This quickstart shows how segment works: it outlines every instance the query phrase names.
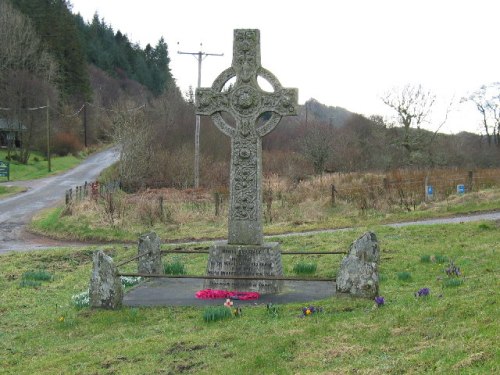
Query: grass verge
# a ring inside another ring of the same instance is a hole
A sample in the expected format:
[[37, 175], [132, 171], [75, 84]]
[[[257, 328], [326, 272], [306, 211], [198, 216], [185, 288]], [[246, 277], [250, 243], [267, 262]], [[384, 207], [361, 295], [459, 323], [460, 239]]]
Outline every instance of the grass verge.
[[[152, 195], [137, 197], [121, 193], [116, 195], [114, 205], [114, 219], [110, 222], [106, 202], [84, 201], [74, 206], [69, 215], [60, 207], [43, 212], [35, 217], [29, 229], [33, 232], [58, 239], [83, 241], [87, 240], [135, 242], [140, 234], [149, 231], [155, 231], [163, 241], [197, 240], [223, 238], [227, 235], [227, 212], [216, 217], [208, 201], [197, 202], [193, 197], [164, 200], [160, 216], [157, 197]], [[349, 205], [328, 206], [315, 206], [322, 214], [313, 220], [306, 219], [308, 214], [295, 205], [293, 215], [286, 216], [269, 223], [264, 223], [264, 234], [269, 235], [324, 229], [371, 226], [380, 224], [438, 218], [474, 212], [500, 210], [500, 189], [497, 188], [422, 206], [414, 211], [381, 212], [372, 210], [361, 213]]]
[[[271, 315], [265, 305], [244, 308], [241, 318], [204, 323], [202, 307], [124, 308], [113, 312], [72, 307], [71, 297], [87, 289], [90, 276], [92, 248], [47, 250], [13, 253], [0, 256], [0, 359], [4, 373], [27, 374], [77, 373], [256, 374], [319, 374], [342, 373], [382, 374], [421, 373], [496, 373], [500, 371], [498, 345], [498, 278], [500, 259], [499, 225], [493, 222], [396, 228], [373, 227], [381, 246], [380, 272], [384, 275], [379, 292], [386, 302], [377, 308], [373, 300], [337, 298], [311, 302], [322, 309], [322, 313], [301, 318], [303, 305], [279, 305]], [[345, 249], [364, 229], [282, 238], [283, 250], [328, 251]], [[284, 256], [284, 274], [293, 275], [293, 265], [301, 261], [318, 263], [317, 276], [332, 276], [337, 272], [341, 255]], [[441, 254], [461, 268], [461, 284], [444, 285], [447, 263], [420, 260], [430, 254]], [[54, 275], [53, 280], [36, 288], [19, 288], [23, 273], [41, 268]], [[206, 255], [175, 255], [194, 274], [202, 274], [206, 266]], [[104, 248], [117, 262], [135, 254], [136, 249], [131, 247]], [[412, 279], [403, 283], [397, 278], [400, 272], [411, 273]], [[431, 293], [425, 297], [415, 297], [415, 292], [428, 287]]]
[[26, 191], [26, 188], [17, 186], [4, 186], [0, 185], [0, 198], [5, 198], [11, 195], [12, 195]]
[[[10, 180], [13, 181], [37, 179], [62, 172], [72, 168], [79, 164], [84, 156], [80, 157], [76, 157], [72, 155], [61, 157], [55, 156], [51, 158], [51, 173], [48, 172], [48, 166], [47, 162], [42, 154], [38, 152], [32, 152], [28, 164], [22, 164], [16, 161], [10, 161]], [[0, 150], [0, 160], [6, 160], [5, 158], [7, 154], [5, 150]]]

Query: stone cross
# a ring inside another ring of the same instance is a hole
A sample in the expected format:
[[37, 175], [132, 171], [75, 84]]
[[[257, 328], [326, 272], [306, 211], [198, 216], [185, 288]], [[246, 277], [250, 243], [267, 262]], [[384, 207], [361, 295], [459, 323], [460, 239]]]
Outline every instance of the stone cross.
[[[262, 137], [274, 129], [283, 116], [297, 115], [298, 90], [294, 88], [283, 88], [277, 78], [270, 72], [261, 66], [260, 45], [260, 31], [255, 29], [235, 29], [234, 33], [232, 66], [221, 73], [214, 82], [211, 88], [200, 88], [196, 90], [196, 113], [200, 115], [209, 115], [219, 130], [231, 138], [230, 204], [228, 229], [229, 231], [228, 244], [239, 245], [261, 245], [263, 241], [262, 216]], [[259, 75], [272, 85], [273, 92], [262, 91], [256, 79]], [[222, 112], [227, 112], [234, 118], [236, 123], [234, 127], [228, 124], [223, 117]], [[230, 89], [224, 90], [225, 83], [236, 76], [236, 82]], [[260, 117], [266, 113], [270, 113], [268, 120], [261, 124]]]

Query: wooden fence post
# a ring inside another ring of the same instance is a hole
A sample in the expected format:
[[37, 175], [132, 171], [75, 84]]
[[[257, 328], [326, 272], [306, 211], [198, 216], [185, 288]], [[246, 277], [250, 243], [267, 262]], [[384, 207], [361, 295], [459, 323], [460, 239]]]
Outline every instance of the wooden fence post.
[[162, 222], [164, 217], [163, 198], [164, 199], [162, 195], [161, 194], [158, 198], [158, 201], [160, 212]]
[[331, 206], [334, 206], [336, 202], [336, 197], [335, 195], [337, 192], [335, 188], [335, 186], [333, 183], [331, 186]]
[[466, 192], [472, 192], [473, 186], [473, 171], [468, 171], [467, 184], [467, 188]]
[[220, 212], [220, 194], [219, 192], [215, 192], [214, 194], [215, 204], [215, 216], [219, 216]]

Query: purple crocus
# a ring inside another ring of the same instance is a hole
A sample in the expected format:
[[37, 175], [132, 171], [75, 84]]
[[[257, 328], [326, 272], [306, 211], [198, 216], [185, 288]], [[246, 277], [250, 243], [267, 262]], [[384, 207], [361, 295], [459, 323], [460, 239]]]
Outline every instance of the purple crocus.
[[385, 301], [383, 296], [378, 296], [376, 297], [375, 298], [375, 302], [377, 305], [377, 307], [380, 307], [384, 305]]
[[421, 288], [416, 294], [417, 297], [428, 296], [430, 293], [430, 289], [428, 288]]

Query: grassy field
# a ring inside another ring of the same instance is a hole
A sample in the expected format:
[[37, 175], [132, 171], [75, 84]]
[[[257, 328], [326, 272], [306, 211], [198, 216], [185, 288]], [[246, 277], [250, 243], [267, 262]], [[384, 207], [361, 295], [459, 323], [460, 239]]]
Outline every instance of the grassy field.
[[[302, 304], [279, 305], [276, 314], [269, 314], [264, 305], [245, 308], [242, 317], [207, 323], [203, 319], [203, 308], [185, 307], [141, 308], [125, 308], [115, 311], [77, 309], [71, 305], [71, 297], [87, 288], [90, 276], [92, 248], [48, 250], [0, 255], [0, 352], [1, 372], [8, 374], [147, 374], [377, 374], [432, 373], [491, 374], [500, 372], [500, 356], [498, 344], [500, 237], [499, 222], [397, 228], [371, 227], [377, 234], [381, 248], [381, 280], [380, 295], [385, 298], [385, 305], [377, 308], [373, 301], [341, 297], [312, 302], [323, 312], [300, 319]], [[345, 250], [365, 229], [357, 229], [343, 232], [281, 239], [283, 250]], [[330, 276], [336, 273], [342, 256], [308, 255], [284, 257], [285, 272], [289, 275], [298, 261], [318, 263], [316, 276]], [[189, 274], [203, 274], [206, 263], [206, 256], [176, 255], [176, 259], [184, 263]], [[43, 269], [53, 277], [33, 287], [20, 287], [24, 273]], [[118, 261], [134, 254], [136, 246], [105, 248]], [[454, 278], [444, 273], [451, 260], [461, 268], [462, 276]], [[430, 296], [416, 298], [415, 293], [422, 288], [430, 288]]]
[[[80, 158], [70, 155], [62, 157], [51, 157], [51, 173], [48, 172], [48, 165], [44, 156], [38, 152], [32, 152], [30, 159], [27, 165], [22, 164], [16, 161], [10, 161], [10, 181], [29, 180], [44, 177], [65, 171], [77, 165], [81, 162], [82, 158]], [[8, 153], [4, 150], [0, 150], [0, 160], [6, 161], [5, 157]], [[0, 178], [2, 182], [5, 178]]]

